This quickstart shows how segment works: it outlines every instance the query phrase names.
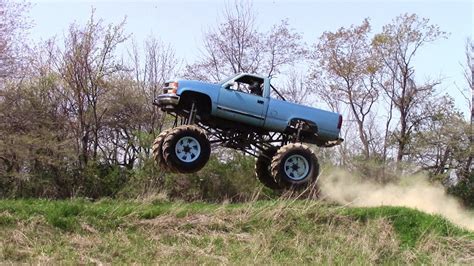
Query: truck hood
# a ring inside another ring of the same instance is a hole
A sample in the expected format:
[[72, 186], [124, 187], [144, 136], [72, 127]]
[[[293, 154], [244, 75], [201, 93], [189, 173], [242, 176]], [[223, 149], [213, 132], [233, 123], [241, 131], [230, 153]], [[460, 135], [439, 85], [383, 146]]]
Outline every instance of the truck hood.
[[179, 95], [182, 90], [185, 90], [191, 88], [194, 90], [202, 91], [203, 90], [216, 90], [220, 89], [221, 85], [219, 84], [194, 80], [178, 80], [178, 93]]

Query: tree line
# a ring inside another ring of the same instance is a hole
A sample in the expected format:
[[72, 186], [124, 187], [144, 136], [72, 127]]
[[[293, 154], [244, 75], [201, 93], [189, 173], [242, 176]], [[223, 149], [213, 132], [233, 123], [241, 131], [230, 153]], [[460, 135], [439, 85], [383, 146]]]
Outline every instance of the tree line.
[[[372, 32], [369, 17], [356, 25], [325, 32], [310, 45], [304, 43], [301, 36], [285, 18], [267, 31], [259, 30], [257, 17], [250, 3], [237, 1], [224, 7], [222, 22], [203, 32], [203, 46], [197, 60], [180, 67], [182, 60], [172, 46], [161, 41], [158, 36], [151, 36], [142, 43], [136, 42], [126, 30], [126, 20], [116, 24], [108, 24], [97, 18], [93, 10], [86, 24], [71, 23], [63, 39], [52, 38], [42, 43], [32, 43], [23, 35], [28, 27], [27, 5], [5, 0], [0, 0], [0, 105], [0, 197], [34, 196], [59, 198], [82, 196], [97, 198], [102, 196], [135, 195], [154, 189], [178, 196], [184, 194], [191, 198], [234, 197], [250, 192], [256, 183], [242, 182], [253, 178], [252, 158], [237, 153], [223, 161], [216, 150], [208, 169], [190, 177], [166, 174], [153, 164], [150, 148], [152, 141], [170, 121], [151, 103], [160, 92], [163, 82], [172, 76], [211, 81], [217, 81], [234, 73], [247, 72], [279, 77], [277, 86], [289, 101], [321, 106], [344, 114], [345, 120], [342, 134], [346, 141], [339, 148], [318, 150], [321, 161], [351, 169], [380, 182], [387, 182], [397, 173], [411, 171], [427, 171], [433, 179], [445, 181], [454, 176], [464, 186], [454, 191], [473, 202], [474, 186], [472, 171], [472, 121], [466, 121], [454, 104], [454, 99], [441, 90], [442, 79], [418, 81], [413, 60], [421, 49], [449, 36], [437, 26], [415, 14], [402, 14], [393, 19], [378, 32]], [[466, 46], [466, 84], [459, 90], [467, 95], [473, 88], [471, 71], [474, 45], [469, 41]], [[225, 170], [230, 165], [232, 169], [242, 167], [240, 175]]]

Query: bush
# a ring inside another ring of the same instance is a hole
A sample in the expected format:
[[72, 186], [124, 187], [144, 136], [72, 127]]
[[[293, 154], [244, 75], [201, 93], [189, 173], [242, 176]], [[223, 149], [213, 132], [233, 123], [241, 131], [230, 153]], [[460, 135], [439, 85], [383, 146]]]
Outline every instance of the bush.
[[[26, 179], [15, 177], [10, 179], [4, 175], [0, 175], [0, 197], [33, 197], [63, 199], [73, 197], [84, 197], [94, 199], [105, 197], [114, 198], [123, 198], [152, 197], [157, 194], [166, 198], [188, 201], [200, 200], [211, 202], [219, 202], [227, 200], [233, 202], [244, 201], [253, 198], [257, 191], [264, 190], [259, 195], [266, 198], [273, 197], [276, 193], [262, 186], [257, 180], [254, 172], [255, 158], [238, 152], [226, 150], [225, 155], [213, 155], [207, 164], [201, 171], [191, 174], [180, 174], [164, 172], [156, 166], [152, 158], [146, 158], [132, 169], [91, 160], [82, 170], [73, 164], [58, 168], [51, 167], [37, 168], [31, 171]], [[61, 217], [58, 222], [63, 222]]]
[[468, 176], [460, 180], [460, 182], [456, 184], [456, 185], [449, 188], [448, 187], [448, 192], [453, 195], [460, 198], [466, 206], [470, 207], [474, 207], [474, 173], [470, 173]]
[[96, 199], [102, 197], [114, 197], [126, 184], [129, 178], [129, 174], [127, 170], [119, 166], [113, 165], [103, 164], [95, 162], [91, 162], [87, 166], [81, 174], [83, 177], [83, 181], [80, 185], [79, 195], [73, 195], [76, 196], [82, 196]]
[[255, 158], [236, 153], [232, 153], [232, 159], [222, 160], [213, 155], [206, 166], [199, 172], [191, 175], [175, 174], [170, 174], [165, 176], [164, 184], [164, 188], [168, 193], [170, 198], [181, 199], [188, 201], [197, 200], [202, 200], [216, 202], [225, 200], [234, 201], [240, 201], [250, 198], [255, 191], [260, 185], [255, 177], [254, 170]]
[[144, 158], [144, 159], [141, 165], [136, 167], [128, 172], [129, 176], [127, 182], [117, 196], [121, 198], [135, 198], [151, 194], [157, 194], [164, 191], [164, 187], [163, 186], [164, 182], [165, 172], [158, 168], [154, 162], [153, 158]]

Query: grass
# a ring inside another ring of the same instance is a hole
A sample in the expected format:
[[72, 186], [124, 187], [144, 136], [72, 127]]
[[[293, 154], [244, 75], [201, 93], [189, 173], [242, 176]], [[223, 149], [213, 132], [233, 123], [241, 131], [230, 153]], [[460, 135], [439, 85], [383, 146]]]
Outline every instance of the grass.
[[408, 263], [425, 264], [474, 264], [474, 233], [461, 229], [441, 217], [426, 214], [412, 209], [397, 207], [351, 208], [336, 206], [314, 201], [275, 200], [238, 204], [181, 203], [161, 202], [147, 203], [132, 201], [103, 200], [95, 203], [83, 200], [54, 201], [33, 199], [29, 200], [0, 200], [0, 263], [115, 263], [228, 264], [293, 264], [297, 263], [352, 264], [404, 264]]
[[433, 234], [445, 237], [453, 236], [472, 235], [460, 228], [452, 225], [449, 221], [438, 215], [431, 215], [411, 209], [402, 207], [377, 207], [375, 208], [349, 208], [344, 210], [344, 213], [356, 218], [360, 221], [366, 221], [370, 219], [379, 219], [383, 218], [388, 220], [392, 225], [401, 243], [402, 247], [408, 247], [413, 248], [423, 236], [425, 234]]

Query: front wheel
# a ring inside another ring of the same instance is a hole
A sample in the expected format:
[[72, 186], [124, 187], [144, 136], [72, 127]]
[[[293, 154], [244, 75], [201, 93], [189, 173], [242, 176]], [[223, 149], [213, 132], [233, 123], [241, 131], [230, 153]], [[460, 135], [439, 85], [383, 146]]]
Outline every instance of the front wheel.
[[184, 173], [193, 173], [198, 171], [205, 166], [210, 156], [210, 143], [205, 134], [202, 130], [195, 126], [188, 125], [184, 125], [175, 128], [170, 132], [168, 134], [164, 140], [162, 150], [162, 154], [165, 162], [168, 167], [177, 172]]
[[298, 143], [291, 143], [280, 148], [272, 159], [271, 170], [276, 182], [283, 188], [290, 189], [303, 189], [315, 183], [319, 174], [319, 164], [316, 156], [310, 148], [305, 145]]

